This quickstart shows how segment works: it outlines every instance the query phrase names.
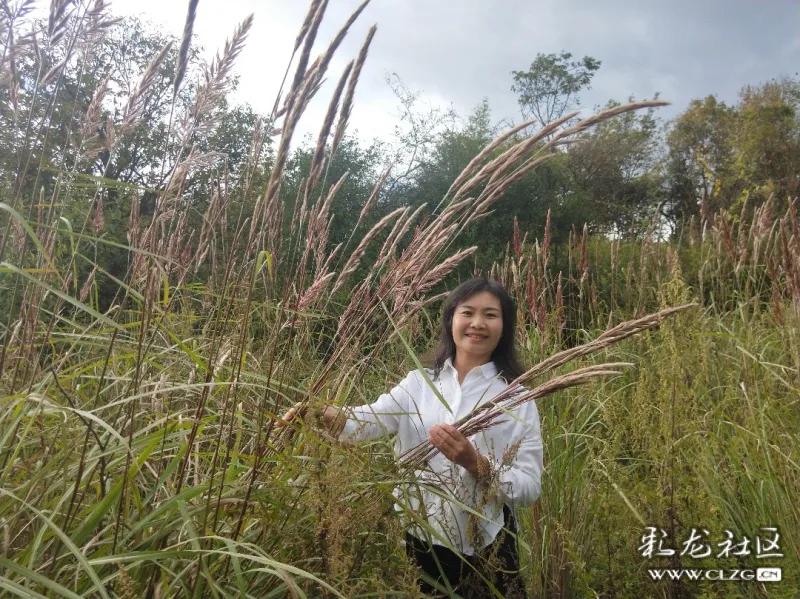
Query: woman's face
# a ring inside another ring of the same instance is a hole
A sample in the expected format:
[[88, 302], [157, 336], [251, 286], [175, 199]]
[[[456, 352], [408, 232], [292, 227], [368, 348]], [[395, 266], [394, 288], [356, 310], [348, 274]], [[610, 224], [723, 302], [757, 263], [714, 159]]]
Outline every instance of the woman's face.
[[457, 305], [453, 317], [452, 332], [457, 354], [482, 360], [481, 363], [490, 362], [492, 353], [497, 346], [502, 336], [503, 322], [500, 300], [492, 293], [485, 291], [470, 296]]

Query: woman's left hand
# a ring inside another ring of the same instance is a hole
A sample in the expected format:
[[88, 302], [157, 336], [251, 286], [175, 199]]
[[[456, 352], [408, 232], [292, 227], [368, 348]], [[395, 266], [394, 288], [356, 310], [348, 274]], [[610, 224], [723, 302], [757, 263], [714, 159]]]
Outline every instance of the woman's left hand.
[[429, 431], [429, 441], [450, 461], [463, 467], [473, 474], [477, 472], [478, 468], [478, 462], [482, 458], [474, 446], [455, 426], [448, 424], [434, 425]]

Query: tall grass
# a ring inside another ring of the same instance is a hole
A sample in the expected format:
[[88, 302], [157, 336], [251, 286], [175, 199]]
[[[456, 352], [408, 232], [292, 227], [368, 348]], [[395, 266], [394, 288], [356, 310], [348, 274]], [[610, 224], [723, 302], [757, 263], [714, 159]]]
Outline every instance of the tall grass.
[[[476, 250], [456, 247], [459, 231], [486, 216], [507, 187], [541, 163], [556, 147], [602, 119], [659, 102], [620, 106], [561, 131], [555, 123], [528, 137], [517, 137], [524, 125], [493, 143], [463, 171], [434, 213], [400, 209], [368, 229], [360, 217], [347, 245], [330, 248], [331, 206], [344, 181], [327, 181], [328, 164], [352, 113], [356, 83], [376, 30], [371, 28], [359, 54], [338, 77], [307, 178], [295, 197], [286, 197], [282, 184], [296, 126], [327, 76], [332, 58], [367, 2], [362, 4], [314, 59], [327, 0], [313, 0], [296, 40], [292, 61], [273, 111], [255, 130], [247, 167], [230, 177], [223, 155], [199, 149], [217, 125], [236, 57], [245, 43], [253, 18], [245, 18], [186, 99], [181, 93], [197, 3], [192, 1], [176, 62], [169, 44], [154, 55], [116, 113], [104, 102], [109, 82], [83, 70], [113, 22], [103, 2], [53, 1], [46, 22], [33, 21], [24, 1], [3, 14], [3, 108], [11, 117], [12, 163], [2, 175], [0, 414], [0, 588], [15, 596], [224, 597], [415, 597], [416, 573], [405, 557], [391, 490], [400, 475], [383, 442], [357, 448], [341, 444], [313, 427], [314, 411], [321, 403], [366, 403], [414, 365], [400, 338], [429, 330], [443, 281]], [[515, 294], [521, 314], [519, 336], [532, 363], [569, 344], [593, 338], [615, 321], [696, 299], [704, 309], [607, 352], [612, 360], [640, 364], [627, 378], [543, 401], [547, 469], [542, 500], [521, 514], [523, 555], [533, 596], [678, 596], [700, 589], [708, 596], [728, 596], [715, 587], [647, 583], [635, 549], [644, 523], [664, 525], [677, 534], [693, 523], [754, 533], [759, 526], [779, 526], [787, 555], [783, 590], [797, 587], [797, 398], [800, 350], [796, 329], [800, 302], [800, 240], [794, 209], [779, 219], [760, 209], [749, 223], [730, 224], [725, 214], [670, 246], [648, 238], [638, 247], [573, 236], [565, 266], [551, 262], [549, 237], [531, 247], [519, 239], [492, 272]], [[124, 139], [141, 127], [157, 80], [166, 76], [172, 93], [162, 165], [169, 165], [162, 189], [144, 189], [85, 174], [97, 156], [109, 166]], [[66, 76], [93, 84], [85, 110], [55, 102]], [[300, 399], [312, 406], [308, 424], [276, 431], [274, 418]], [[209, 169], [215, 174], [202, 215], [195, 212], [190, 184]], [[113, 268], [101, 258], [110, 250], [124, 253], [124, 268]], [[360, 265], [372, 243], [383, 243], [375, 264]], [[110, 235], [111, 219], [125, 223], [124, 243]], [[277, 137], [270, 160], [262, 159], [266, 138]], [[754, 582], [730, 593], [765, 593]], [[100, 284], [115, 289], [111, 302], [101, 301]], [[19, 76], [19, 61], [28, 61], [33, 78]], [[125, 198], [110, 213], [109, 194]]]
[[[800, 264], [800, 238], [794, 201], [783, 215], [774, 218], [772, 201], [735, 220], [723, 212], [701, 226], [702, 237], [694, 226], [671, 244], [648, 237], [639, 245], [572, 235], [562, 271], [555, 272], [546, 229], [544, 243], [528, 247], [517, 233], [503, 262], [493, 270], [516, 294], [522, 321], [521, 332], [535, 362], [565, 344], [574, 344], [622, 319], [695, 299], [703, 308], [666, 321], [657, 331], [614, 346], [597, 360], [638, 362], [638, 368], [589, 392], [572, 390], [540, 406], [544, 427], [546, 465], [542, 499], [527, 515], [535, 596], [682, 597], [791, 597], [800, 587], [796, 574], [798, 554], [797, 466], [800, 447], [796, 431], [800, 376], [800, 294], [793, 280]], [[753, 554], [735, 559], [677, 557], [648, 561], [638, 551], [646, 525], [664, 528], [679, 553], [692, 528], [708, 528], [713, 544], [724, 540], [726, 528], [754, 542], [762, 527], [778, 527], [784, 559], [760, 560]], [[653, 583], [647, 575], [646, 567], [751, 568], [762, 565], [783, 566], [782, 584], [671, 582]]]

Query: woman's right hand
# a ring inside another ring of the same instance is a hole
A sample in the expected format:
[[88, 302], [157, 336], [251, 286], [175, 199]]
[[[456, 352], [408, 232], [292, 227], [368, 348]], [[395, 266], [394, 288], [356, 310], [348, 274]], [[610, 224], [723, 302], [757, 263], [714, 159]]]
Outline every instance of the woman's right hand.
[[276, 421], [276, 427], [281, 428], [288, 425], [298, 414], [305, 411], [304, 402], [298, 402], [283, 415], [282, 419]]

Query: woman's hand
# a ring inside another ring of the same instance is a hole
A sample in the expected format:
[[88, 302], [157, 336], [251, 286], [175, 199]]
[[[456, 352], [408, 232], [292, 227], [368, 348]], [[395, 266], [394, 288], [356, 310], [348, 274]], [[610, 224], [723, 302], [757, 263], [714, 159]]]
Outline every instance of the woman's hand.
[[463, 467], [473, 475], [478, 476], [480, 472], [488, 471], [489, 464], [487, 459], [480, 455], [474, 446], [455, 426], [448, 424], [440, 424], [432, 427], [429, 431], [429, 441], [450, 461]]
[[298, 402], [291, 408], [287, 411], [281, 419], [276, 421], [275, 425], [278, 429], [288, 425], [298, 414], [305, 411], [303, 404], [305, 402]]
[[[286, 426], [291, 422], [299, 415], [304, 416], [308, 408], [307, 402], [298, 402], [283, 415], [282, 419], [276, 420], [275, 424], [276, 428], [282, 428]], [[345, 425], [343, 421], [337, 424], [337, 417], [339, 414], [339, 410], [331, 406], [324, 406], [322, 415], [325, 428], [338, 435], [339, 431], [333, 428], [340, 429]]]

